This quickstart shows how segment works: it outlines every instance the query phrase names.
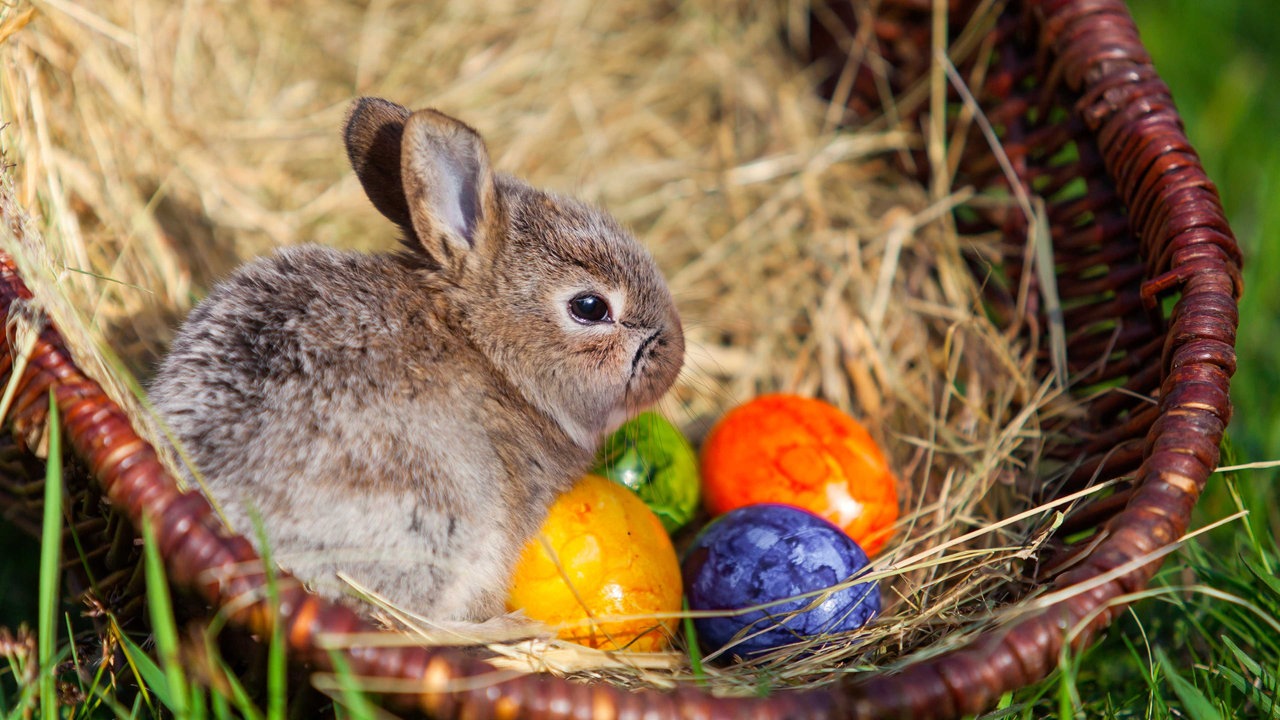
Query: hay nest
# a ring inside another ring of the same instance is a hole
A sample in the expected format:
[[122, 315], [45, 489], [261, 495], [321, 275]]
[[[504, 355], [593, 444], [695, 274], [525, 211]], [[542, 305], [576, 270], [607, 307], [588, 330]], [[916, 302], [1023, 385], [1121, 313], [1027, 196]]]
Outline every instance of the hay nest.
[[[660, 409], [696, 437], [729, 406], [760, 392], [780, 390], [823, 397], [868, 422], [901, 479], [903, 516], [892, 543], [874, 562], [887, 607], [872, 627], [812, 654], [797, 647], [746, 663], [707, 668], [707, 681], [722, 692], [754, 692], [762, 682], [801, 687], [869, 666], [887, 667], [910, 652], [942, 652], [1001, 620], [1024, 565], [1053, 521], [1055, 508], [1033, 507], [1032, 491], [1019, 483], [1054, 439], [1041, 427], [1073, 409], [1056, 382], [1036, 380], [1039, 344], [992, 322], [984, 305], [984, 283], [1003, 284], [1015, 301], [1028, 285], [993, 268], [998, 237], [958, 237], [949, 211], [969, 196], [940, 182], [927, 189], [895, 172], [896, 160], [920, 148], [945, 163], [944, 149], [907, 130], [838, 130], [842, 113], [814, 95], [815, 75], [796, 61], [785, 38], [805, 36], [806, 3], [494, 2], [430, 4], [394, 0], [230, 3], [104, 0], [89, 7], [64, 0], [44, 0], [0, 9], [5, 159], [17, 201], [36, 217], [23, 242], [6, 232], [3, 248], [14, 253], [43, 307], [69, 338], [77, 360], [149, 429], [135, 376], [144, 381], [182, 317], [219, 277], [244, 260], [278, 245], [309, 242], [374, 250], [394, 247], [395, 232], [368, 204], [346, 165], [337, 130], [354, 95], [382, 95], [412, 107], [434, 106], [467, 120], [487, 137], [497, 168], [602, 205], [634, 229], [663, 267], [687, 324], [687, 369]], [[511, 667], [583, 674], [622, 683], [668, 686], [691, 675], [680, 649], [653, 655], [610, 654], [541, 641], [488, 645]], [[404, 641], [422, 641], [411, 626]]]

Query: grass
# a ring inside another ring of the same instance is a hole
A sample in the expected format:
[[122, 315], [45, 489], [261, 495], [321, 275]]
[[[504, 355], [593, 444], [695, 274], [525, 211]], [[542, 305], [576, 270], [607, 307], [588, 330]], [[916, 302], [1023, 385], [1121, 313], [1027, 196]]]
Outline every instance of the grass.
[[[1105, 639], [1080, 655], [1065, 658], [1059, 670], [1040, 684], [1016, 693], [1010, 708], [991, 717], [1069, 717], [1130, 718], [1280, 717], [1280, 709], [1274, 705], [1280, 685], [1280, 584], [1274, 575], [1280, 559], [1274, 537], [1247, 533], [1244, 522], [1235, 521], [1189, 545], [1167, 561], [1142, 600], [1134, 604], [1111, 626]], [[1255, 471], [1236, 479], [1215, 475], [1213, 479], [1229, 493], [1243, 483], [1256, 482], [1261, 473]], [[1266, 514], [1268, 508], [1242, 506]]]
[[[1251, 515], [1193, 542], [1168, 561], [1152, 586], [1154, 591], [1115, 623], [1104, 640], [1081, 655], [1064, 657], [1059, 671], [1042, 683], [1010, 695], [992, 717], [1280, 717], [1275, 704], [1280, 668], [1280, 634], [1272, 627], [1280, 616], [1280, 592], [1274, 576], [1280, 562], [1274, 538], [1280, 527], [1274, 472], [1262, 470], [1213, 478], [1197, 512], [1197, 527], [1242, 508]], [[1265, 391], [1280, 382], [1280, 367], [1269, 344], [1280, 328], [1280, 288], [1267, 280], [1280, 271], [1280, 252], [1263, 241], [1280, 231], [1280, 204], [1273, 201], [1280, 184], [1280, 147], [1272, 144], [1273, 124], [1280, 119], [1280, 96], [1267, 91], [1280, 83], [1280, 53], [1271, 37], [1271, 0], [1211, 2], [1200, 0], [1136, 0], [1133, 4], [1144, 37], [1162, 74], [1172, 87], [1193, 142], [1218, 186], [1248, 259], [1239, 348], [1241, 366], [1233, 385], [1237, 416], [1230, 431], [1243, 461], [1275, 457], [1280, 446], [1280, 401]], [[281, 678], [266, 698], [252, 698], [236, 684], [209, 643], [205, 652], [230, 680], [207, 687], [181, 680], [178, 629], [163, 604], [160, 576], [149, 562], [148, 585], [159, 663], [143, 651], [147, 638], [119, 639], [144, 691], [131, 694], [95, 676], [81, 689], [98, 704], [86, 703], [90, 716], [279, 717], [288, 712], [287, 692]], [[55, 682], [83, 683], [78, 674], [53, 674], [57, 665], [74, 659], [72, 608], [58, 608], [45, 583], [55, 583], [58, 564], [54, 549], [30, 544], [11, 545], [5, 536], [2, 547], [23, 547], [0, 563], [0, 625], [16, 628], [22, 620], [38, 622], [37, 654], [0, 663], [0, 715], [21, 717], [30, 711], [71, 713], [50, 703]], [[353, 716], [370, 717], [375, 712], [339, 671], [340, 702]], [[14, 679], [32, 677], [31, 668], [41, 668], [39, 688]], [[48, 511], [45, 522], [59, 522], [57, 511]], [[30, 579], [38, 576], [40, 591], [32, 594]], [[41, 566], [20, 564], [37, 557]], [[51, 468], [52, 489], [60, 480]]]
[[[144, 524], [143, 537], [147, 602], [151, 633], [139, 636], [124, 633], [112, 617], [104, 619], [105, 633], [74, 629], [70, 612], [61, 603], [60, 575], [63, 478], [59, 458], [59, 434], [55, 425], [50, 434], [51, 461], [48, 465], [43, 537], [56, 539], [40, 546], [38, 628], [34, 637], [22, 631], [15, 637], [0, 631], [0, 655], [6, 662], [0, 666], [0, 718], [27, 719], [38, 713], [42, 720], [61, 718], [175, 718], [179, 720], [229, 719], [274, 720], [290, 717], [290, 697], [286, 691], [283, 640], [279, 633], [269, 640], [267, 690], [261, 698], [251, 696], [215, 647], [219, 622], [204, 628], [198, 639], [180, 633], [157, 543], [148, 523]], [[334, 679], [338, 688], [335, 710], [340, 717], [374, 718], [378, 712], [340, 657]], [[104, 662], [92, 675], [80, 664], [76, 645], [87, 637], [115, 645], [122, 662], [115, 668]], [[193, 671], [193, 662], [203, 669], [203, 679]], [[68, 630], [64, 636], [57, 631], [61, 623]]]
[[62, 537], [62, 510], [63, 488], [61, 469], [61, 446], [58, 408], [51, 388], [49, 395], [49, 422], [50, 426], [49, 453], [44, 488], [44, 504], [39, 588], [40, 600], [37, 637], [39, 668], [40, 707], [42, 720], [52, 720], [57, 717], [56, 680], [54, 671], [57, 640], [57, 608], [61, 594], [60, 572]]

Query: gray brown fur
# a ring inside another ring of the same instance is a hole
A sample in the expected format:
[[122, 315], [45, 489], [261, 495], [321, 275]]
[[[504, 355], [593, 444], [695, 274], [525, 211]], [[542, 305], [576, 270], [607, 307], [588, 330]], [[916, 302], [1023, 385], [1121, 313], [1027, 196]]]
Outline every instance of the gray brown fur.
[[[543, 520], [550, 502], [588, 468], [601, 436], [661, 396], [674, 380], [683, 359], [682, 331], [671, 297], [651, 257], [608, 216], [579, 202], [535, 190], [518, 180], [491, 173], [483, 141], [466, 125], [431, 110], [411, 113], [386, 101], [363, 99], [352, 106], [345, 135], [351, 161], [374, 204], [406, 231], [406, 251], [372, 256], [311, 246], [286, 249], [240, 268], [189, 315], [151, 389], [151, 398], [238, 531], [252, 535], [251, 510], [260, 514], [273, 551], [282, 564], [332, 594], [339, 569], [402, 606], [439, 620], [481, 620], [500, 613], [514, 559]], [[610, 323], [585, 324], [570, 317], [567, 300], [586, 290], [600, 294], [617, 312]]]

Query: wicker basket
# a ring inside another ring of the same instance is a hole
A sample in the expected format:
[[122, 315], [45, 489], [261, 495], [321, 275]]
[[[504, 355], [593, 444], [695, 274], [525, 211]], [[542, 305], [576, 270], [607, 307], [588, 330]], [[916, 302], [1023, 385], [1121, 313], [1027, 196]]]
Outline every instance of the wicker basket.
[[[494, 669], [460, 650], [412, 647], [347, 649], [346, 663], [359, 675], [405, 680], [407, 691], [390, 702], [440, 717], [623, 718], [758, 717], [948, 718], [986, 710], [1005, 692], [1030, 684], [1054, 668], [1064, 644], [1084, 648], [1124, 607], [1115, 600], [1142, 588], [1189, 523], [1192, 508], [1218, 458], [1219, 444], [1229, 416], [1228, 383], [1234, 368], [1240, 255], [1215, 194], [1183, 132], [1167, 88], [1155, 72], [1122, 0], [1010, 0], [993, 14], [991, 0], [949, 0], [944, 13], [930, 0], [882, 0], [874, 11], [847, 3], [814, 12], [812, 51], [837, 63], [825, 90], [859, 114], [879, 113], [880, 98], [896, 97], [890, 119], [911, 122], [942, 92], [958, 107], [949, 123], [974, 135], [954, 162], [955, 184], [1043, 200], [1052, 238], [1071, 371], [1127, 390], [1097, 395], [1067, 430], [1074, 443], [1058, 450], [1074, 469], [1062, 482], [1040, 484], [1045, 501], [1101, 480], [1118, 480], [1115, 492], [1072, 510], [1049, 547], [1025, 572], [1027, 581], [1043, 591], [1018, 619], [950, 653], [918, 662], [895, 674], [863, 673], [844, 683], [762, 699], [717, 699], [692, 688], [637, 692], [529, 675], [496, 684], [456, 682]], [[55, 328], [45, 328], [26, 364], [10, 416], [18, 448], [36, 447], [43, 431], [51, 387], [71, 446], [97, 484], [79, 505], [79, 531], [110, 539], [121, 514], [135, 527], [152, 518], [172, 582], [225, 609], [234, 598], [231, 621], [254, 633], [267, 633], [277, 616], [294, 660], [323, 670], [334, 662], [316, 640], [321, 635], [375, 631], [351, 610], [309, 596], [297, 583], [282, 583], [278, 616], [261, 599], [265, 577], [238, 570], [258, 558], [245, 538], [225, 535], [201, 495], [181, 492], [121, 412], [73, 362]], [[968, 207], [956, 217], [964, 230], [1003, 232], [1008, 276], [1023, 276], [1028, 214], [1006, 204]], [[935, 29], [948, 28], [952, 62], [972, 94], [957, 92], [932, 65]], [[6, 257], [0, 263], [0, 304], [7, 319], [16, 301], [31, 296]], [[1031, 308], [1043, 324], [1010, 330], [1039, 333], [1051, 309]], [[103, 520], [97, 498], [107, 498], [117, 518]], [[118, 543], [92, 551], [103, 558], [123, 553]], [[14, 349], [4, 347], [2, 367], [11, 374]], [[982, 133], [998, 133], [1002, 151], [994, 151]], [[888, 60], [889, 73], [864, 59]], [[9, 506], [24, 498], [0, 494]]]

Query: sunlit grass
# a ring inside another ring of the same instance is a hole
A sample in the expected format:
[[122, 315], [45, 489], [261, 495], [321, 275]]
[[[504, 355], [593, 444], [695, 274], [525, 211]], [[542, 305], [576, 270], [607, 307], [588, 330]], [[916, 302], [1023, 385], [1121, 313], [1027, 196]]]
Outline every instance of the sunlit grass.
[[[1162, 567], [1145, 596], [1112, 625], [1105, 639], [1082, 654], [1067, 657], [1055, 674], [1044, 682], [1015, 694], [1014, 708], [1020, 717], [1092, 717], [1209, 718], [1257, 717], [1280, 718], [1276, 697], [1280, 689], [1280, 584], [1274, 569], [1280, 566], [1280, 554], [1273, 536], [1250, 533], [1244, 523], [1237, 520], [1185, 547]], [[1234, 485], [1258, 482], [1264, 473], [1251, 470], [1237, 478], [1214, 475], [1210, 481], [1224, 486], [1219, 492], [1240, 498]], [[1239, 508], [1261, 515], [1274, 512], [1272, 507], [1242, 503]]]

